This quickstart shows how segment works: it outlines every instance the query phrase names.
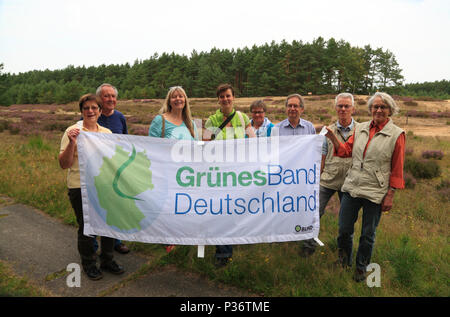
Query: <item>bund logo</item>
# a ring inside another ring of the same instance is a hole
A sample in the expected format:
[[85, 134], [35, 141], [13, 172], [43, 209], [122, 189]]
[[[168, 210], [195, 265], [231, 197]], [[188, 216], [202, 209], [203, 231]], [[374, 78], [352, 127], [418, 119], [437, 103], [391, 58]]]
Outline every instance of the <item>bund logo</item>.
[[302, 233], [309, 232], [313, 230], [313, 226], [311, 225], [307, 227], [303, 227], [299, 225], [296, 225], [295, 228], [295, 233]]

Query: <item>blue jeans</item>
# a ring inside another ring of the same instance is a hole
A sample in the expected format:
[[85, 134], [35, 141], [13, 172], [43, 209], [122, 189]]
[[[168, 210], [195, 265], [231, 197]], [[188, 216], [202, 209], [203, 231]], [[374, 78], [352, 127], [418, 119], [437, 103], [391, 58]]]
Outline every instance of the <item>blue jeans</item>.
[[325, 212], [325, 209], [329, 201], [333, 195], [337, 192], [338, 194], [339, 201], [341, 201], [342, 200], [343, 192], [325, 187], [324, 186], [320, 186], [319, 197], [319, 216], [322, 217]]
[[216, 251], [215, 256], [217, 259], [222, 258], [231, 258], [232, 256], [233, 249], [232, 245], [216, 245]]
[[356, 257], [356, 268], [361, 270], [366, 271], [366, 267], [370, 262], [371, 257], [375, 241], [376, 229], [379, 223], [381, 216], [381, 204], [377, 204], [362, 198], [353, 198], [347, 193], [343, 194], [339, 216], [339, 232], [337, 242], [339, 251], [344, 253], [348, 259], [347, 265], [351, 266], [353, 247], [353, 243], [354, 225], [358, 218], [359, 211], [362, 207], [363, 211], [362, 218], [362, 226], [358, 249]]
[[[322, 217], [325, 212], [325, 209], [328, 203], [331, 198], [337, 191], [340, 202], [342, 199], [343, 192], [325, 187], [321, 186], [320, 185], [319, 198], [319, 214], [320, 218]], [[318, 244], [313, 240], [315, 239], [308, 239], [303, 241], [303, 245], [301, 246], [305, 249], [309, 249], [312, 254], [314, 252]]]

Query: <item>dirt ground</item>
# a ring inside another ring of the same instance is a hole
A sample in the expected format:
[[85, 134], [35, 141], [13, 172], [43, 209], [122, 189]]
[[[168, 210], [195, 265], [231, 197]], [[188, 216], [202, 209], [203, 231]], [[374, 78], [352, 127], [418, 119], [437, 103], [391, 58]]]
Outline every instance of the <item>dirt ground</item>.
[[[413, 100], [418, 104], [414, 106], [406, 105], [403, 100], [396, 100], [397, 103], [400, 108], [401, 114], [393, 117], [394, 122], [407, 132], [412, 131], [414, 135], [442, 137], [450, 139], [450, 100], [432, 101]], [[321, 121], [313, 120], [313, 124], [317, 126], [330, 123], [336, 119], [334, 108], [334, 95], [326, 95], [324, 96], [304, 96], [305, 102], [305, 114], [324, 113], [324, 111], [328, 113], [328, 118]], [[164, 101], [163, 99], [150, 99], [146, 100], [119, 100], [117, 108], [124, 113], [127, 118], [144, 114], [153, 113], [157, 113]], [[3, 113], [13, 110], [23, 112], [35, 111], [47, 113], [78, 115], [76, 102], [65, 105], [13, 105], [10, 107], [1, 107], [0, 114], [3, 118]], [[276, 110], [280, 114], [280, 108], [284, 108], [285, 97], [273, 96], [265, 96], [263, 97], [235, 98], [235, 106], [249, 115], [250, 115], [249, 106], [254, 100], [261, 99], [266, 103], [269, 113]], [[367, 101], [370, 96], [362, 95], [355, 95], [355, 105], [357, 112], [354, 116], [361, 122], [371, 120], [367, 114]], [[214, 108], [219, 106], [216, 98], [189, 98], [192, 109], [196, 109], [204, 107]], [[411, 111], [424, 112], [429, 114], [434, 113], [435, 117], [428, 118], [405, 116], [406, 113]], [[11, 122], [18, 122], [22, 119], [13, 116], [6, 119]], [[275, 124], [280, 120], [272, 120]], [[148, 128], [148, 124], [144, 126]]]
[[[393, 117], [395, 123], [407, 132], [412, 131], [414, 135], [427, 136], [436, 136], [450, 139], [450, 118], [446, 117], [434, 118], [407, 117], [403, 114], [409, 111], [443, 113], [450, 113], [450, 100], [434, 101], [425, 101], [415, 100], [418, 106], [411, 106], [405, 105], [403, 101], [396, 101], [400, 109], [401, 114]], [[311, 109], [323, 108], [334, 109], [334, 100], [331, 95], [328, 99], [322, 96], [305, 96], [305, 103], [306, 105], [305, 112]], [[285, 97], [263, 97], [262, 99], [270, 100], [266, 103], [270, 106], [277, 103], [277, 107], [283, 107]], [[361, 100], [367, 101], [370, 96], [360, 95], [355, 95], [355, 106], [358, 111], [367, 111], [367, 104], [359, 105], [356, 101]], [[238, 98], [235, 104], [241, 106], [248, 105], [257, 98]], [[360, 119], [370, 120], [370, 117], [364, 117]]]
[[408, 124], [406, 124], [406, 117], [401, 117], [394, 120], [398, 126], [402, 128], [407, 132], [412, 131], [414, 135], [427, 136], [437, 136], [446, 138], [450, 138], [450, 125], [445, 123], [447, 122], [443, 119], [436, 119], [414, 118], [408, 118]]

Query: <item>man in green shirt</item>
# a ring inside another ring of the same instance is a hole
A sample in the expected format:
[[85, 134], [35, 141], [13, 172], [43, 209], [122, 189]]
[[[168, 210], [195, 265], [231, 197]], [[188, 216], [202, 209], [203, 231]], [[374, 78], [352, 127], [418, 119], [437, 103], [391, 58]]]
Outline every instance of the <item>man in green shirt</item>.
[[[217, 95], [220, 107], [215, 113], [209, 117], [205, 124], [206, 131], [205, 132], [205, 140], [209, 140], [214, 139], [218, 140], [231, 139], [236, 139], [248, 137], [255, 137], [255, 133], [251, 127], [250, 120], [246, 114], [235, 110], [233, 107], [234, 97], [234, 91], [232, 86], [228, 84], [222, 84], [217, 89]], [[226, 124], [221, 128], [224, 123]], [[228, 118], [228, 122], [225, 122]]]
[[[248, 137], [255, 137], [255, 134], [251, 126], [250, 121], [247, 115], [238, 111], [233, 108], [234, 95], [234, 91], [232, 86], [228, 84], [220, 84], [216, 92], [220, 107], [216, 112], [216, 113], [210, 116], [205, 124], [206, 130], [204, 134], [204, 140], [217, 140], [236, 139]], [[216, 267], [225, 266], [231, 259], [233, 250], [231, 245], [217, 245], [215, 257], [216, 261]]]

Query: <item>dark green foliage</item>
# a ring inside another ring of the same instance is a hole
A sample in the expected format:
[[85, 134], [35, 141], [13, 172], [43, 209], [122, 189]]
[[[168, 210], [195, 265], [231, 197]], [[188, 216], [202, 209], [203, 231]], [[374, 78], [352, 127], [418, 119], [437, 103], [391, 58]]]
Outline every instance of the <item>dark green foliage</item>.
[[402, 285], [412, 288], [416, 287], [416, 285], [421, 277], [419, 273], [421, 265], [421, 259], [417, 250], [411, 242], [409, 236], [404, 236], [400, 238], [400, 245], [395, 245], [392, 249], [388, 251], [388, 257], [392, 265], [395, 269], [396, 277], [396, 281]]
[[441, 175], [441, 169], [437, 162], [433, 160], [420, 159], [410, 156], [405, 156], [405, 162], [404, 169], [411, 174], [416, 178], [430, 179]]
[[302, 94], [333, 94], [343, 91], [362, 94], [370, 94], [377, 90], [383, 90], [402, 84], [403, 76], [394, 55], [389, 50], [373, 49], [368, 45], [363, 48], [355, 47], [342, 40], [337, 41], [332, 38], [327, 41], [320, 37], [309, 43], [299, 41], [274, 43], [234, 50], [212, 48], [210, 52], [192, 52], [190, 57], [173, 53], [156, 54], [145, 60], [136, 60], [133, 65], [108, 65], [75, 67], [70, 65], [64, 69], [52, 71], [48, 70], [40, 71], [36, 70], [17, 74], [2, 74], [3, 64], [0, 64], [0, 105], [40, 103], [65, 103], [78, 100], [81, 95], [88, 92], [95, 92], [96, 87], [105, 82], [115, 85], [119, 90], [119, 98], [130, 99], [164, 98], [169, 87], [179, 85], [184, 87], [189, 97], [215, 97], [215, 88], [221, 83], [227, 82], [235, 86], [237, 97], [262, 96], [284, 96], [294, 92]]
[[405, 84], [397, 89], [398, 93], [403, 95], [419, 97], [415, 99], [428, 100], [433, 100], [434, 98], [443, 99], [450, 99], [450, 80], [441, 80], [441, 81], [418, 83]]

